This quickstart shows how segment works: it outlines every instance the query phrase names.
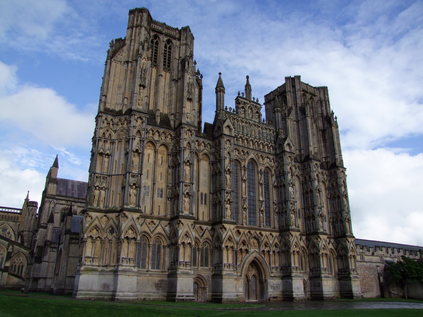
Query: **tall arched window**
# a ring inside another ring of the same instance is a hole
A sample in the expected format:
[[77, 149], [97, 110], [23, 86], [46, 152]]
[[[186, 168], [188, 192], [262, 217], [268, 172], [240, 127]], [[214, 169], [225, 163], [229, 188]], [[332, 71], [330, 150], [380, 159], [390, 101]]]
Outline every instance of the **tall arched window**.
[[146, 237], [143, 237], [139, 246], [138, 253], [138, 259], [137, 257], [138, 265], [139, 267], [144, 269], [147, 268], [148, 247], [148, 241]]
[[157, 66], [158, 60], [159, 42], [159, 40], [157, 36], [156, 36], [151, 40], [152, 54], [152, 62], [153, 66]]
[[267, 168], [264, 172], [263, 180], [264, 192], [264, 198], [265, 226], [270, 227], [271, 225], [271, 200], [270, 177], [270, 173], [268, 169]]
[[151, 269], [153, 269], [158, 270], [162, 268], [162, 261], [163, 259], [162, 254], [163, 250], [162, 241], [161, 243], [160, 239], [156, 238], [153, 243], [151, 249]]
[[191, 264], [193, 267], [197, 267], [197, 245], [195, 245], [192, 247], [191, 258]]
[[210, 249], [208, 245], [209, 244], [203, 244], [203, 245], [200, 249], [200, 266], [203, 267], [209, 267], [210, 265]]
[[240, 188], [240, 180], [239, 182], [240, 174], [240, 164], [238, 161], [234, 160], [232, 166], [232, 216], [234, 221], [238, 223], [239, 221], [239, 208]]
[[253, 225], [254, 227], [257, 223], [256, 218], [257, 195], [256, 182], [256, 166], [255, 164], [251, 159], [247, 165], [247, 186], [248, 208], [248, 225]]
[[169, 40], [167, 40], [164, 46], [163, 63], [163, 68], [166, 70], [170, 70], [171, 65], [172, 51], [172, 42]]

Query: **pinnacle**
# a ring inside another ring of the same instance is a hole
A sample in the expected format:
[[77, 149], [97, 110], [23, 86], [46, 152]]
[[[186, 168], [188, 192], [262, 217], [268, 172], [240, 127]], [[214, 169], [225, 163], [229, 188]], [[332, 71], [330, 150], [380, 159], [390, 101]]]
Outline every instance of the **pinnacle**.
[[52, 167], [58, 168], [59, 166], [58, 157], [58, 153], [56, 156], [53, 164]]
[[221, 77], [222, 73], [220, 71], [219, 73], [218, 82], [217, 80], [216, 88], [224, 88], [224, 86], [223, 81]]

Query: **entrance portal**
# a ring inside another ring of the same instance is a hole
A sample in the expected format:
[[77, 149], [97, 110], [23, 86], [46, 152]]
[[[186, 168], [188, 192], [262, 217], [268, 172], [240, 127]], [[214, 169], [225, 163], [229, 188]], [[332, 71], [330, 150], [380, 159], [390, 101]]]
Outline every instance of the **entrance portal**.
[[264, 281], [263, 274], [259, 266], [256, 261], [252, 261], [248, 267], [245, 275], [244, 282], [245, 297], [247, 301], [259, 301], [264, 299]]
[[195, 301], [200, 302], [206, 302], [207, 300], [207, 287], [206, 283], [201, 277], [197, 276], [194, 280], [193, 288], [194, 298], [195, 296]]

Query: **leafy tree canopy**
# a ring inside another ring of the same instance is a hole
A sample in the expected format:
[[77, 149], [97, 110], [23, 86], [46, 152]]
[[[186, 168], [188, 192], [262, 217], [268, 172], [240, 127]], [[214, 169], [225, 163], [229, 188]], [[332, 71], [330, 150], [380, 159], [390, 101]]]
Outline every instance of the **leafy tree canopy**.
[[400, 282], [404, 282], [410, 279], [415, 279], [423, 281], [423, 259], [418, 260], [414, 260], [403, 256], [401, 260], [395, 263], [390, 264], [388, 269], [391, 275], [394, 280]]

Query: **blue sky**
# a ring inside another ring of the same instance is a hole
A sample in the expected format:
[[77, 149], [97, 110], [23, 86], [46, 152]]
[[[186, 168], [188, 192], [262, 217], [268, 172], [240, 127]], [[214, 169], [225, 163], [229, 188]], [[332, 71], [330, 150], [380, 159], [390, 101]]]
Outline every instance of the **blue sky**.
[[114, 1], [18, 0], [0, 1], [0, 205], [19, 206], [29, 189], [31, 198], [39, 201], [46, 174], [55, 156], [59, 153], [61, 177], [86, 180], [92, 136], [105, 57], [109, 41], [125, 35], [128, 10], [135, 7], [147, 7], [155, 19], [176, 27], [189, 25], [195, 37], [195, 57], [203, 76], [204, 91], [203, 118], [212, 122], [214, 110], [214, 89], [218, 72], [222, 72], [226, 91], [226, 103], [231, 107], [238, 90], [242, 90], [248, 73], [253, 89], [253, 95], [262, 101], [265, 94], [283, 83], [285, 76], [301, 75], [303, 81], [315, 86], [328, 86], [332, 108], [338, 118], [347, 173], [354, 232], [356, 237], [423, 245], [423, 236], [420, 231], [423, 224], [423, 199], [421, 182], [423, 172], [423, 1], [397, 1], [199, 1]]

